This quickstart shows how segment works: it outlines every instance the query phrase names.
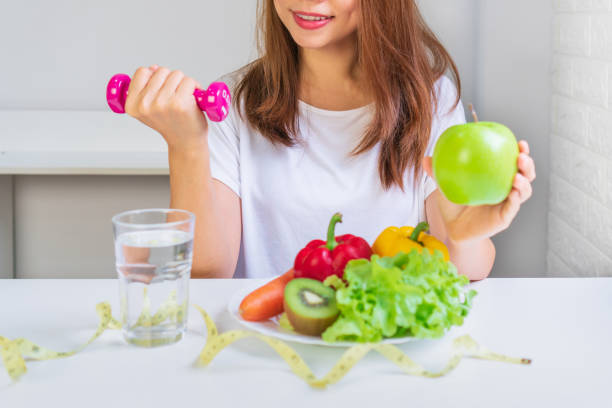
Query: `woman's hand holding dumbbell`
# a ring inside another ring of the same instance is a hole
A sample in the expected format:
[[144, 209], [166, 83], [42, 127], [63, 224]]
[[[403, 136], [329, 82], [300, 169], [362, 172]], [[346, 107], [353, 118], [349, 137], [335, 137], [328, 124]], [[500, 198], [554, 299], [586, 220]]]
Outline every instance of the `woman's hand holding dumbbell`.
[[[200, 146], [205, 143], [208, 130], [208, 124], [202, 110], [205, 110], [211, 120], [218, 121], [223, 120], [227, 115], [230, 102], [229, 91], [224, 83], [215, 83], [207, 90], [201, 90], [201, 85], [193, 79], [184, 75], [181, 71], [171, 71], [167, 68], [154, 66], [148, 68], [142, 67], [137, 69], [131, 80], [126, 75], [116, 75], [109, 83], [107, 90], [107, 100], [112, 110], [120, 114], [124, 106], [124, 112], [137, 119], [160, 133], [168, 144], [169, 149], [187, 149]], [[129, 89], [124, 89], [129, 81]]]

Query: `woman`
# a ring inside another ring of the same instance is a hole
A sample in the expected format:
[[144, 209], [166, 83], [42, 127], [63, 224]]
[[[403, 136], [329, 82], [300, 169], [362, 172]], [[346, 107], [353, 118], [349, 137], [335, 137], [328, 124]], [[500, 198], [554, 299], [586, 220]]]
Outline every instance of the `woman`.
[[[295, 255], [311, 239], [323, 237], [331, 214], [342, 211], [345, 223], [338, 228], [366, 238], [370, 244], [386, 226], [415, 225], [426, 218], [431, 227], [431, 233], [448, 245], [451, 259], [461, 273], [476, 281], [489, 275], [496, 253], [491, 237], [509, 226], [522, 204], [529, 198], [536, 170], [526, 142], [520, 142], [519, 170], [512, 191], [503, 203], [493, 206], [464, 207], [452, 204], [438, 190], [432, 176], [431, 154], [437, 138], [447, 127], [466, 122], [459, 98], [460, 90], [458, 72], [450, 56], [423, 21], [414, 0], [262, 0], [259, 9], [260, 58], [224, 79], [234, 90], [234, 107], [223, 123], [208, 123], [191, 95], [198, 83], [181, 72], [157, 67], [139, 68], [132, 79], [125, 111], [159, 132], [168, 143], [172, 208], [188, 209], [197, 215], [192, 277], [269, 277], [291, 268]], [[457, 86], [443, 75], [449, 70], [456, 79]]]

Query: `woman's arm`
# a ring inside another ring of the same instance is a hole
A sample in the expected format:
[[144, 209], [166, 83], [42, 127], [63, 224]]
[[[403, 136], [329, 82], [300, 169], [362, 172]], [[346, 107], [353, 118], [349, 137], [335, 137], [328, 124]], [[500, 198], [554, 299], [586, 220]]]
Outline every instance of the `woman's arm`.
[[156, 65], [149, 68], [141, 67], [135, 73], [130, 83], [125, 106], [126, 113], [136, 118], [162, 135], [168, 145], [170, 175], [171, 207], [191, 211], [196, 215], [192, 273], [192, 277], [209, 278], [229, 278], [233, 276], [238, 256], [241, 233], [241, 220], [240, 199], [232, 190], [220, 182], [212, 179], [211, 175], [208, 142], [209, 129], [207, 120], [196, 104], [193, 94], [196, 87], [202, 88], [194, 79], [186, 76], [180, 71], [173, 71]]
[[207, 142], [201, 148], [184, 151], [169, 148], [170, 185], [171, 199], [170, 204], [171, 208], [179, 208], [193, 212], [196, 216], [196, 221], [194, 235], [194, 253], [192, 269], [192, 278], [232, 278], [236, 266], [240, 247], [241, 233], [241, 200], [229, 187], [211, 177]]
[[491, 272], [494, 262], [496, 253], [494, 244], [490, 238], [479, 239], [471, 241], [458, 242], [451, 240], [445, 226], [439, 209], [438, 202], [442, 194], [439, 190], [435, 190], [426, 200], [426, 213], [431, 233], [448, 247], [451, 262], [457, 267], [458, 272], [466, 276], [472, 281], [485, 279]]

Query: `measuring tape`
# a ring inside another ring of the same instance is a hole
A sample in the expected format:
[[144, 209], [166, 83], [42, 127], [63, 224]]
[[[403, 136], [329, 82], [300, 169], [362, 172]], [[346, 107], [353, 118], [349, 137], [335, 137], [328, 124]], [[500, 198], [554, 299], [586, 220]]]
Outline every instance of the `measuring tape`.
[[121, 325], [117, 320], [112, 317], [111, 307], [108, 302], [101, 302], [96, 307], [96, 311], [100, 320], [97, 330], [91, 338], [84, 344], [73, 351], [63, 352], [56, 352], [38, 345], [24, 338], [20, 338], [12, 340], [0, 336], [0, 352], [5, 368], [9, 375], [14, 380], [18, 380], [27, 371], [25, 360], [34, 360], [38, 361], [63, 358], [71, 356], [81, 351], [99, 337], [102, 333], [108, 329], [121, 329]]
[[[500, 354], [494, 353], [481, 346], [467, 334], [453, 340], [452, 355], [445, 368], [438, 372], [431, 372], [416, 363], [397, 347], [389, 344], [358, 344], [347, 349], [330, 371], [321, 378], [317, 378], [305, 361], [293, 348], [283, 341], [256, 333], [243, 330], [234, 330], [223, 333], [219, 333], [215, 323], [205, 310], [198, 305], [194, 305], [205, 321], [207, 333], [206, 344], [197, 359], [197, 366], [208, 366], [221, 351], [235, 342], [248, 337], [253, 337], [267, 344], [287, 363], [292, 372], [311, 386], [317, 388], [324, 388], [339, 381], [364, 357], [373, 350], [379, 353], [409, 375], [433, 378], [444, 376], [453, 370], [460, 362], [465, 357], [527, 365], [532, 363], [530, 359], [508, 357]], [[113, 318], [110, 303], [102, 302], [95, 307], [100, 321], [96, 331], [86, 343], [74, 350], [66, 352], [53, 351], [35, 344], [27, 339], [21, 338], [10, 340], [0, 335], [0, 353], [5, 368], [10, 377], [16, 382], [27, 371], [25, 360], [39, 361], [65, 358], [76, 354], [84, 349], [101, 335], [104, 331], [121, 329], [121, 324]], [[150, 310], [150, 302], [145, 289], [145, 299], [142, 312], [135, 325], [150, 327], [161, 323], [169, 319], [175, 321], [182, 319], [186, 311], [187, 303], [177, 304], [175, 292], [171, 295], [152, 316]]]

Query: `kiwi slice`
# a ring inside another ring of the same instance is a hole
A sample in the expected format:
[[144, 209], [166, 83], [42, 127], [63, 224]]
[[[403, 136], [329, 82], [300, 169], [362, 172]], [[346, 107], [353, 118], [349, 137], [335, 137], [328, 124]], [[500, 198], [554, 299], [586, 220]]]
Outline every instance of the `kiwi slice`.
[[284, 309], [288, 319], [295, 331], [302, 334], [317, 336], [321, 334], [325, 329], [335, 322], [339, 314], [336, 302], [335, 291], [331, 288], [326, 286], [321, 282], [317, 280], [302, 278], [292, 279], [286, 286], [284, 293]]

